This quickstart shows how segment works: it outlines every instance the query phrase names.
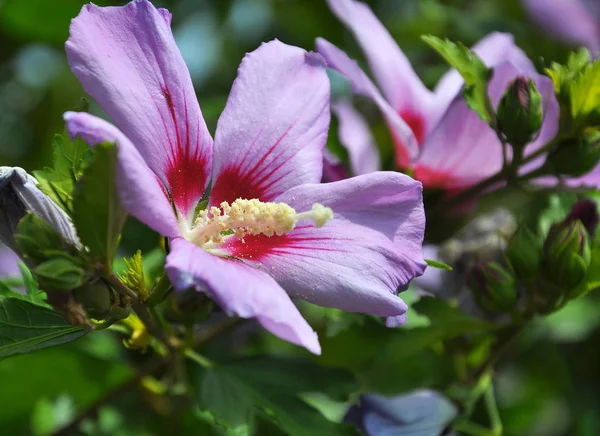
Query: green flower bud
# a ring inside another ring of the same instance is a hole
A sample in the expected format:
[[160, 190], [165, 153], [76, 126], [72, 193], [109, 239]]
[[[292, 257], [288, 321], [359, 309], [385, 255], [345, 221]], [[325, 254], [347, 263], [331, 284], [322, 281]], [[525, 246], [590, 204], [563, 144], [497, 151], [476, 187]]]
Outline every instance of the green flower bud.
[[56, 257], [42, 263], [32, 270], [33, 275], [38, 281], [43, 290], [51, 291], [70, 291], [84, 284], [88, 278], [86, 272], [78, 266], [68, 257]]
[[77, 302], [81, 305], [89, 316], [90, 317], [99, 320], [104, 319], [110, 312], [112, 304], [112, 292], [109, 286], [105, 283], [99, 280], [98, 282], [87, 284], [76, 289], [75, 294]]
[[542, 125], [543, 117], [543, 113], [542, 98], [533, 80], [523, 77], [519, 77], [513, 82], [508, 90], [503, 96], [497, 108], [497, 116], [498, 128], [506, 138], [507, 142], [514, 148], [521, 150], [527, 144], [533, 140], [537, 135]]
[[472, 292], [475, 299], [481, 308], [490, 312], [503, 312], [508, 311], [514, 307], [517, 301], [517, 286], [516, 279], [511, 272], [495, 262], [477, 265], [471, 269], [467, 277], [467, 282]]
[[545, 278], [563, 292], [567, 293], [584, 279], [591, 261], [590, 239], [587, 231], [580, 220], [566, 220], [552, 226], [544, 245], [543, 272]]
[[521, 280], [526, 282], [535, 278], [538, 274], [542, 257], [542, 248], [538, 237], [525, 225], [521, 225], [513, 236], [509, 242], [506, 253], [507, 261], [517, 277]]
[[586, 174], [596, 167], [600, 160], [600, 131], [596, 130], [591, 130], [576, 138], [572, 138], [561, 142], [548, 156], [547, 161], [553, 171], [558, 175], [565, 175], [578, 177]]

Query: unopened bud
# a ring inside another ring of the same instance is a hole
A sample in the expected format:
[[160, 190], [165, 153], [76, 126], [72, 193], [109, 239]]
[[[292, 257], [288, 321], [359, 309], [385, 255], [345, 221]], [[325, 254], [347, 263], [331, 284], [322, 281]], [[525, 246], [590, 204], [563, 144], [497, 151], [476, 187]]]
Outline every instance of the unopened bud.
[[521, 149], [536, 137], [541, 127], [543, 119], [543, 113], [542, 98], [533, 80], [523, 77], [519, 77], [511, 84], [509, 89], [503, 96], [497, 109], [497, 113], [498, 127], [510, 145], [514, 148]]
[[575, 204], [572, 208], [570, 213], [566, 219], [570, 221], [578, 220], [582, 222], [588, 233], [592, 238], [595, 233], [600, 220], [600, 216], [598, 212], [598, 206], [594, 201], [588, 200], [582, 200]]
[[553, 225], [550, 230], [544, 246], [543, 271], [545, 278], [550, 282], [555, 284], [562, 292], [567, 293], [584, 279], [591, 261], [591, 254], [589, 234], [580, 220], [567, 220], [560, 223]]
[[547, 162], [556, 175], [564, 175], [577, 177], [585, 175], [595, 168], [600, 161], [600, 131], [596, 130], [586, 131], [582, 136], [563, 141], [548, 155]]
[[101, 320], [105, 318], [111, 310], [112, 302], [112, 292], [109, 286], [105, 283], [99, 280], [98, 282], [87, 284], [76, 289], [74, 293], [77, 301], [80, 303], [90, 318]]
[[525, 225], [521, 225], [510, 240], [507, 248], [506, 255], [507, 260], [515, 274], [519, 279], [526, 282], [535, 278], [538, 274], [542, 256], [542, 249], [541, 244], [537, 236]]
[[490, 312], [504, 312], [513, 308], [517, 301], [517, 285], [515, 277], [512, 273], [495, 262], [477, 265], [471, 269], [467, 278], [467, 282], [472, 292], [475, 299], [481, 308]]

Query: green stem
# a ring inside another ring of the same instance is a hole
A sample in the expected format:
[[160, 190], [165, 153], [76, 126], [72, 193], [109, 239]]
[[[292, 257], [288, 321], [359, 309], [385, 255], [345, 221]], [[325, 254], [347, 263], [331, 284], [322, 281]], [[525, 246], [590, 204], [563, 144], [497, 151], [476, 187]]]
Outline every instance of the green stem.
[[160, 327], [146, 306], [139, 301], [137, 294], [122, 283], [114, 274], [106, 278], [106, 279], [113, 287], [118, 294], [128, 299], [131, 306], [135, 313], [146, 328], [149, 333], [165, 345], [171, 353], [174, 349], [174, 348], [170, 340], [165, 333]]
[[149, 307], [153, 307], [161, 303], [169, 294], [173, 289], [170, 281], [165, 271], [163, 274], [153, 287], [149, 297], [145, 302]]
[[213, 366], [213, 362], [191, 349], [186, 349], [184, 352], [185, 356], [191, 360], [197, 363], [204, 368], [208, 369], [212, 367]]
[[465, 421], [460, 423], [455, 426], [455, 430], [471, 436], [496, 436], [491, 431], [480, 425], [469, 421]]
[[487, 389], [484, 394], [484, 399], [488, 413], [491, 425], [492, 426], [491, 431], [494, 436], [502, 436], [503, 432], [503, 426], [496, 401], [494, 390], [493, 382], [491, 380]]

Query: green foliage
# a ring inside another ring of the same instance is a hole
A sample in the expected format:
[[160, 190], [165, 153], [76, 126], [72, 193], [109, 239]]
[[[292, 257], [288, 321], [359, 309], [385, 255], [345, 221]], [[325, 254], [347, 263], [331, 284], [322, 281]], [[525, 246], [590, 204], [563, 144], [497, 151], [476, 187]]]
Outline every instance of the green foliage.
[[54, 228], [43, 219], [34, 213], [28, 213], [19, 223], [15, 237], [18, 249], [23, 256], [34, 264], [42, 263], [56, 255], [63, 255], [68, 248], [68, 245]]
[[442, 262], [436, 260], [426, 259], [425, 260], [426, 262], [429, 267], [431, 267], [443, 270], [452, 271], [452, 267]]
[[21, 299], [0, 297], [0, 359], [15, 355], [28, 353], [33, 351], [66, 343], [76, 340], [89, 332], [88, 328], [71, 325], [57, 312]]
[[72, 290], [84, 284], [89, 278], [85, 271], [75, 263], [72, 259], [67, 256], [56, 257], [40, 264], [31, 271], [41, 284], [43, 288], [47, 290], [68, 291]]
[[592, 61], [590, 54], [584, 48], [577, 52], [570, 55], [568, 62], [564, 65], [553, 63], [547, 72], [553, 81], [558, 99], [561, 105], [561, 126], [572, 135], [588, 126], [596, 126], [600, 124], [600, 60]]
[[217, 364], [208, 369], [202, 376], [200, 391], [200, 404], [214, 415], [218, 421], [233, 430], [239, 431], [250, 424], [253, 410], [259, 410], [290, 435], [351, 435], [356, 433], [351, 427], [334, 423], [328, 420], [297, 396], [302, 393], [314, 391], [323, 392], [335, 398], [344, 398], [356, 391], [357, 387], [351, 375], [343, 371], [324, 368], [314, 364], [297, 360], [256, 357], [225, 364]]
[[53, 168], [46, 168], [43, 170], [34, 171], [34, 175], [39, 182], [38, 186], [44, 193], [50, 197], [67, 212], [72, 211], [73, 196], [73, 192], [75, 185], [81, 176], [86, 165], [90, 160], [92, 152], [89, 147], [82, 139], [78, 138], [72, 141], [66, 135], [55, 135], [53, 142], [53, 151], [54, 163]]
[[73, 220], [79, 236], [83, 244], [87, 246], [93, 256], [105, 266], [106, 273], [110, 274], [112, 270], [112, 263], [126, 216], [125, 212], [120, 204], [115, 183], [115, 168], [117, 156], [117, 149], [115, 144], [105, 143], [96, 146], [93, 159], [85, 170], [78, 183], [73, 196]]
[[494, 118], [494, 111], [489, 100], [487, 88], [493, 73], [491, 69], [488, 69], [480, 58], [461, 43], [456, 43], [429, 35], [421, 37], [423, 40], [435, 50], [453, 67], [459, 72], [465, 81], [466, 85], [463, 94], [470, 108], [476, 112], [481, 118], [490, 124]]

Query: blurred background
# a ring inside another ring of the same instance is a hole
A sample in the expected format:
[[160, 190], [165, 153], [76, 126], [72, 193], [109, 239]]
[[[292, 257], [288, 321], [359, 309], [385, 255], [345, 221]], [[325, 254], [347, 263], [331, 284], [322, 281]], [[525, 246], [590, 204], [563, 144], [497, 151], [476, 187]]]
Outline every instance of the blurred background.
[[[81, 107], [84, 93], [69, 69], [64, 50], [69, 23], [85, 2], [81, 0], [0, 0], [0, 165], [20, 166], [30, 171], [51, 164], [53, 134], [63, 132], [62, 112]], [[532, 329], [500, 368], [497, 388], [506, 435], [600, 435], [600, 306], [595, 297], [577, 301]], [[253, 50], [262, 42], [275, 38], [311, 51], [316, 37], [321, 36], [346, 49], [351, 56], [362, 61], [361, 52], [350, 34], [333, 15], [322, 0], [166, 0], [153, 2], [172, 11], [175, 37], [190, 70], [203, 113], [212, 132], [225, 103], [239, 63], [246, 52]], [[99, 334], [73, 345], [48, 350], [0, 362], [0, 427], [6, 435], [47, 434], [56, 422], [68, 422], [76, 413], [75, 409], [98, 401], [107, 386], [114, 386], [130, 375], [127, 368], [116, 363], [121, 344], [109, 334]], [[529, 21], [519, 0], [372, 0], [368, 2], [398, 42], [425, 83], [432, 86], [447, 68], [440, 58], [419, 39], [422, 34], [431, 34], [472, 44], [491, 31], [508, 31], [541, 69], [552, 61], [564, 61], [570, 49], [546, 34]], [[151, 429], [138, 408], [112, 407], [114, 397], [99, 406], [99, 421], [88, 423], [88, 434], [209, 434], [213, 431], [194, 423], [188, 428], [184, 416], [179, 429], [170, 428], [168, 422], [158, 420]], [[146, 254], [159, 245], [159, 238], [137, 223], [130, 223], [124, 242], [124, 254], [141, 247]], [[390, 150], [386, 126], [375, 124], [374, 129], [385, 159]], [[346, 88], [343, 82], [334, 77], [334, 93], [344, 93]], [[335, 119], [330, 136], [331, 147], [336, 148]], [[99, 5], [116, 5], [126, 3], [96, 0]], [[90, 112], [102, 114], [94, 102], [90, 101]]]

